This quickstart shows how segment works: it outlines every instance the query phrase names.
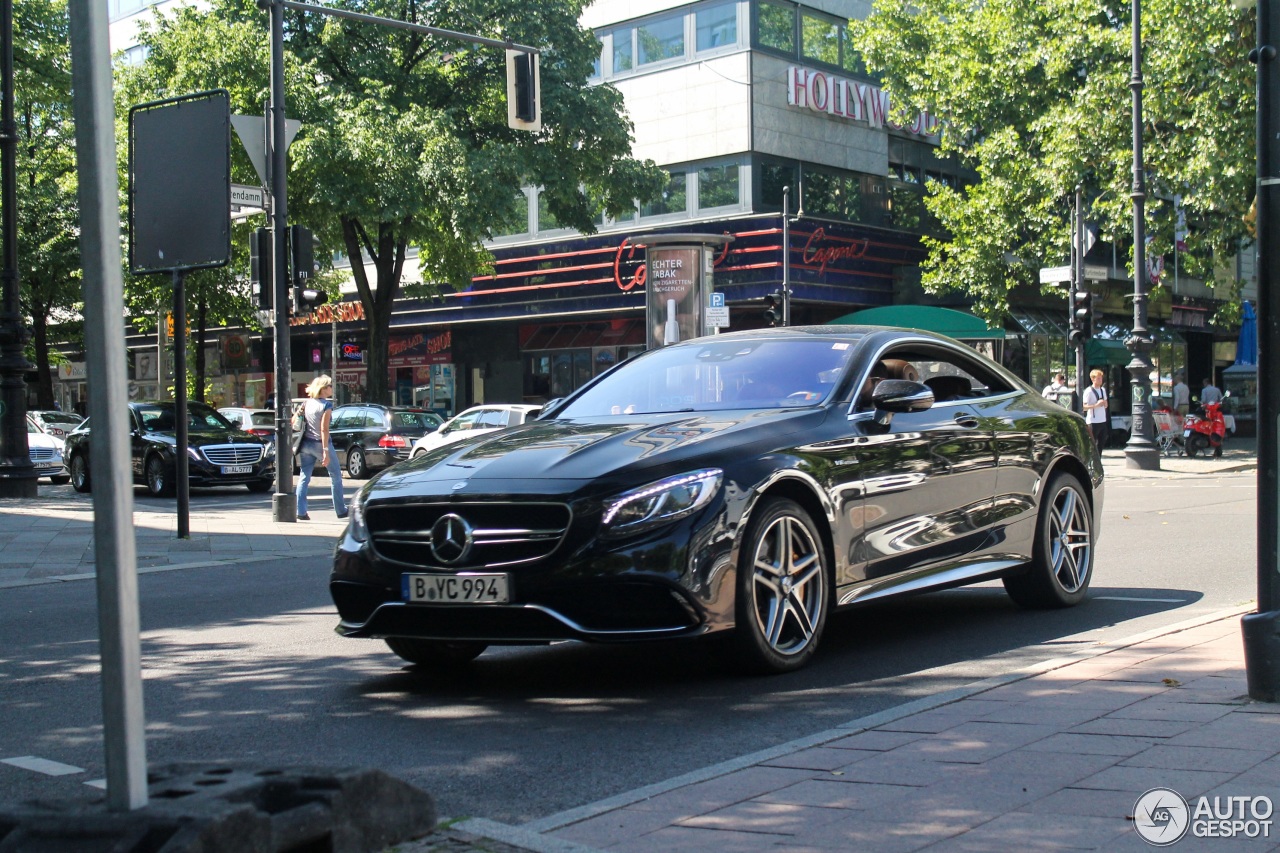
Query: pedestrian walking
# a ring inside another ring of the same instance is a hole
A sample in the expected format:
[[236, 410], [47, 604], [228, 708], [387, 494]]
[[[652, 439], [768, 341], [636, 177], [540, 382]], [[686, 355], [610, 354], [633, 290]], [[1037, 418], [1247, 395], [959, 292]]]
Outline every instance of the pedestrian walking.
[[1109, 432], [1108, 396], [1103, 384], [1105, 373], [1100, 369], [1095, 369], [1090, 372], [1091, 385], [1085, 390], [1083, 397], [1083, 409], [1095, 443], [1100, 453], [1106, 443]]
[[309, 399], [302, 404], [302, 411], [305, 421], [305, 434], [298, 452], [301, 475], [297, 487], [297, 519], [310, 520], [307, 508], [307, 495], [313, 471], [317, 461], [328, 470], [330, 480], [334, 509], [338, 518], [346, 518], [348, 511], [344, 498], [341, 471], [329, 432], [333, 406], [332, 398], [334, 390], [331, 376], [321, 375], [312, 380], [305, 390]]
[[1046, 399], [1061, 403], [1061, 395], [1068, 393], [1068, 387], [1066, 383], [1066, 374], [1060, 372], [1055, 375], [1053, 379], [1042, 391], [1042, 396]]
[[1203, 378], [1203, 386], [1200, 395], [1200, 404], [1204, 405], [1212, 403], [1221, 403], [1223, 396], [1221, 390], [1214, 385], [1210, 377]]
[[1190, 407], [1190, 391], [1185, 381], [1186, 377], [1184, 372], [1180, 371], [1175, 376], [1175, 383], [1172, 388], [1172, 406], [1174, 410], [1180, 417], [1185, 418], [1189, 411]]

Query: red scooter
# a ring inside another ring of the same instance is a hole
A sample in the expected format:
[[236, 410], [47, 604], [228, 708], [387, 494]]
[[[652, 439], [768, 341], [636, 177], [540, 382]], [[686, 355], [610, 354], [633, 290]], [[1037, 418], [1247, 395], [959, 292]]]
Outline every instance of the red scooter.
[[1189, 413], [1184, 419], [1183, 444], [1187, 456], [1194, 457], [1201, 451], [1208, 452], [1211, 447], [1213, 457], [1221, 457], [1223, 444], [1227, 433], [1225, 419], [1222, 412], [1220, 403], [1208, 403]]

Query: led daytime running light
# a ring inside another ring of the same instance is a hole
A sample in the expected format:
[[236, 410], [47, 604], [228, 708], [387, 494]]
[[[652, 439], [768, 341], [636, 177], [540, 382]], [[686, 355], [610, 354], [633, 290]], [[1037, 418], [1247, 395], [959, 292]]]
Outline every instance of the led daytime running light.
[[[668, 511], [649, 515], [628, 523], [614, 532], [629, 533], [656, 524], [681, 518], [706, 504], [718, 489], [723, 473], [722, 469], [703, 469], [689, 474], [663, 480], [622, 495], [611, 502], [607, 507], [602, 520], [603, 527], [609, 528], [622, 511], [639, 503], [671, 493], [681, 488], [695, 484], [699, 486], [698, 492], [688, 504]], [[651, 513], [656, 513], [663, 504], [659, 501], [651, 509]]]

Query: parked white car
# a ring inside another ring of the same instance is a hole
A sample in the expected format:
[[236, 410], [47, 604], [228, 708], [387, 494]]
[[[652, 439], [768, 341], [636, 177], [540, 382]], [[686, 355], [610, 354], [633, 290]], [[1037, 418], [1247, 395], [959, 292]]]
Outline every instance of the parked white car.
[[29, 454], [32, 464], [36, 467], [38, 477], [48, 477], [53, 484], [64, 484], [70, 481], [64, 461], [63, 451], [64, 441], [46, 433], [37, 425], [34, 419], [29, 416], [26, 420]]
[[218, 408], [218, 412], [228, 419], [231, 423], [242, 430], [274, 441], [275, 433], [275, 412], [270, 409], [257, 409], [233, 407]]
[[418, 439], [413, 443], [410, 456], [416, 458], [434, 449], [471, 437], [495, 431], [510, 426], [519, 425], [536, 418], [541, 411], [541, 406], [524, 404], [492, 404], [472, 407], [444, 422], [439, 429]]

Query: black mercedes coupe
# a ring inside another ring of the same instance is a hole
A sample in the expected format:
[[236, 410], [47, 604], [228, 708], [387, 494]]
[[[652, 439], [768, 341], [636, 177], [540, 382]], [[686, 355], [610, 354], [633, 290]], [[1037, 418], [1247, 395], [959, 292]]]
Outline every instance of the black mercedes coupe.
[[604, 373], [567, 398], [549, 403], [539, 420], [446, 446], [388, 469], [361, 488], [337, 550], [330, 585], [344, 637], [382, 638], [401, 659], [443, 669], [470, 661], [490, 645], [562, 641], [629, 642], [731, 631], [737, 660], [755, 672], [786, 672], [805, 665], [819, 645], [830, 611], [889, 597], [999, 578], [1014, 601], [1031, 609], [1071, 606], [1085, 598], [1091, 577], [1103, 495], [1102, 463], [1082, 418], [1048, 400], [997, 364], [952, 339], [912, 330], [841, 326], [768, 329], [704, 337], [646, 352]]

